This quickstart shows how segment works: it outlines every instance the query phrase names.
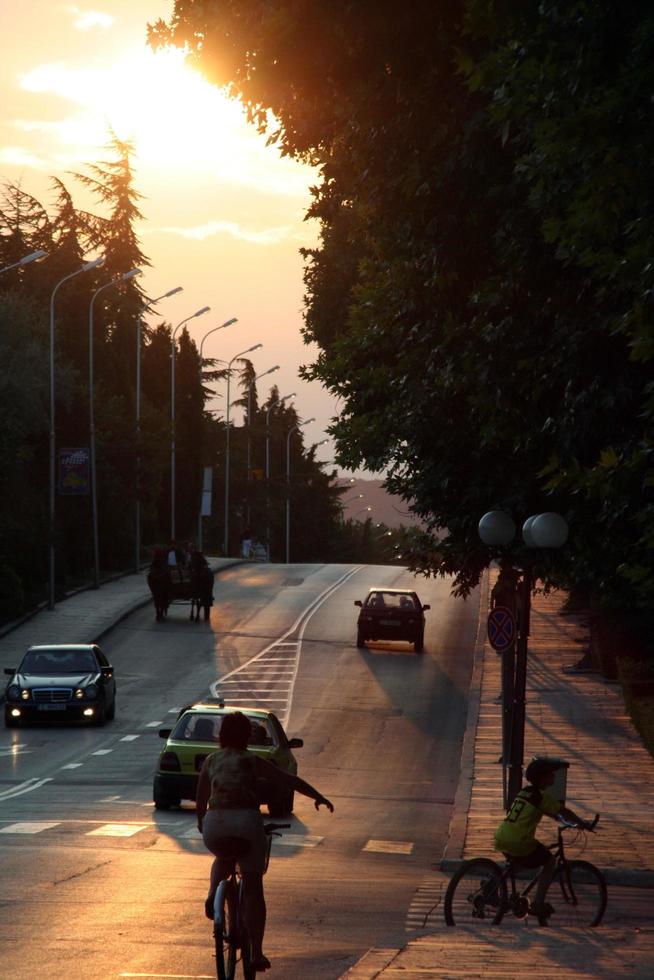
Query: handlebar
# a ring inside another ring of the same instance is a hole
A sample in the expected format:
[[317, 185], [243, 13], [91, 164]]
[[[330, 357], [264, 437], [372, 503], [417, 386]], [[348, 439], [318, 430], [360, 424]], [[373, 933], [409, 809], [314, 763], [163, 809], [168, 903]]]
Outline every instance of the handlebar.
[[582, 830], [590, 832], [594, 832], [597, 824], [600, 818], [600, 814], [598, 812], [591, 822], [583, 822], [577, 823], [569, 821], [560, 815], [556, 818], [562, 829], [573, 829]]
[[291, 823], [277, 824], [269, 823], [264, 825], [264, 830], [266, 834], [272, 834], [278, 830], [290, 828]]

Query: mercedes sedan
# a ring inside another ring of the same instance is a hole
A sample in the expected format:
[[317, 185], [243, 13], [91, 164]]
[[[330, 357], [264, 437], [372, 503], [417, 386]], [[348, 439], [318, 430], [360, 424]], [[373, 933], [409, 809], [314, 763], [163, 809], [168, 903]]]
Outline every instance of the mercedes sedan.
[[113, 669], [97, 644], [62, 644], [33, 646], [29, 648], [18, 668], [4, 668], [10, 679], [5, 692], [5, 725], [13, 728], [26, 721], [46, 721], [75, 720], [101, 725], [115, 716], [116, 700], [116, 686]]

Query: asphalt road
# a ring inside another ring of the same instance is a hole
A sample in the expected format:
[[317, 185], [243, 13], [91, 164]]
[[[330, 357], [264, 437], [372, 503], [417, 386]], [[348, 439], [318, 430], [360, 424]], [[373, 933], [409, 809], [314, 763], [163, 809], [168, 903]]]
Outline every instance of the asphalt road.
[[[370, 947], [403, 942], [416, 914], [416, 893], [428, 901], [431, 869], [443, 851], [455, 788], [479, 605], [476, 594], [465, 603], [449, 597], [450, 582], [418, 579], [395, 567], [246, 565], [229, 570], [217, 579], [211, 623], [190, 624], [186, 606], [172, 606], [167, 622], [157, 624], [149, 607], [123, 621], [102, 644], [117, 672], [117, 719], [103, 728], [29, 727], [0, 734], [0, 977], [4, 980], [140, 977], [198, 978], [215, 976], [210, 925], [202, 914], [210, 860], [196, 831], [193, 805], [166, 812], [154, 811], [151, 801], [152, 768], [161, 746], [157, 728], [169, 726], [180, 706], [220, 689], [235, 703], [263, 703], [276, 710], [290, 735], [303, 736], [305, 747], [296, 751], [300, 774], [335, 802], [335, 813], [316, 812], [308, 798], [298, 797], [291, 829], [275, 844], [266, 883], [268, 924], [265, 947], [278, 980], [334, 980]], [[417, 655], [409, 644], [370, 644], [362, 651], [355, 647], [355, 600], [377, 585], [415, 588], [429, 604], [424, 654]]]

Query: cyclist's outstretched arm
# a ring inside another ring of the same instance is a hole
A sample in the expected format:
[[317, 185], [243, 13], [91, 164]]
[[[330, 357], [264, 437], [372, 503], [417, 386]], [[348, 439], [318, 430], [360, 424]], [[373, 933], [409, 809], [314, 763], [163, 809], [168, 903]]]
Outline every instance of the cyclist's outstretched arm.
[[583, 827], [588, 827], [589, 823], [570, 809], [564, 806], [562, 806], [556, 815], [561, 817], [568, 822]]
[[317, 809], [322, 805], [326, 806], [329, 811], [333, 813], [334, 805], [316, 789], [298, 776], [285, 772], [275, 765], [259, 757], [255, 757], [257, 775], [270, 781], [280, 788], [292, 789], [314, 800]]

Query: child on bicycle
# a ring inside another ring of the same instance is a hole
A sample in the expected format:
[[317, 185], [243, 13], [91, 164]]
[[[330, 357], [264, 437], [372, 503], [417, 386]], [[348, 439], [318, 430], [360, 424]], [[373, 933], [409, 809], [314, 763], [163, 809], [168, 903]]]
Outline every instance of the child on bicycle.
[[545, 900], [548, 888], [553, 878], [556, 864], [552, 852], [534, 837], [536, 829], [544, 814], [553, 818], [560, 815], [568, 821], [583, 827], [588, 825], [546, 791], [554, 783], [554, 773], [561, 767], [555, 760], [535, 759], [527, 767], [525, 775], [527, 783], [516, 796], [505, 818], [497, 828], [494, 839], [494, 847], [512, 861], [516, 868], [534, 869], [542, 867], [542, 871], [538, 879], [534, 901], [530, 905], [530, 914], [537, 915], [542, 923], [554, 910]]

